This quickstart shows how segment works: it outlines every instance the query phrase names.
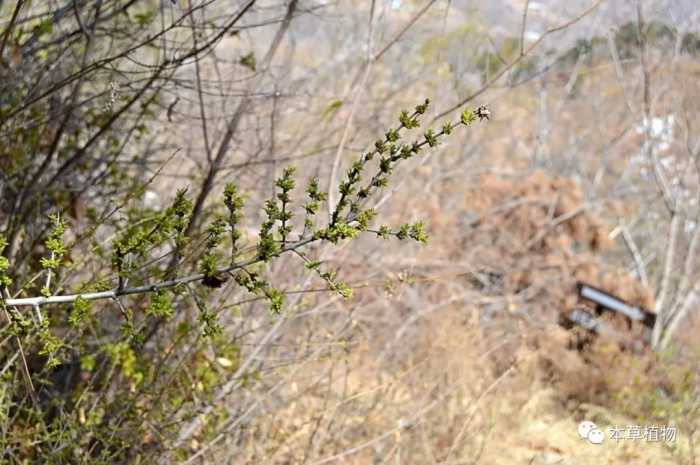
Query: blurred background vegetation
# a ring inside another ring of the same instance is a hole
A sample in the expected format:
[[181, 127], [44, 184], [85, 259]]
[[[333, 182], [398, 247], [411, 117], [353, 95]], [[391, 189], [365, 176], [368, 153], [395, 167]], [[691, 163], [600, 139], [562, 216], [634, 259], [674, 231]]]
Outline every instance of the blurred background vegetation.
[[[503, 464], [696, 463], [700, 420], [699, 311], [700, 307], [700, 9], [695, 1], [365, 0], [47, 0], [0, 1], [0, 290], [0, 457], [3, 463], [362, 464]], [[653, 335], [613, 317], [604, 320], [626, 336], [621, 342], [561, 327], [560, 318], [579, 304], [575, 285], [580, 279], [658, 314]], [[389, 182], [375, 185], [365, 200], [357, 188], [379, 173], [401, 110], [411, 111], [429, 97], [421, 129], [402, 128], [405, 143], [426, 141], [421, 152], [392, 166]], [[579, 439], [575, 427], [585, 418], [601, 426], [672, 425], [679, 429], [675, 442], [611, 441], [597, 447]], [[478, 105], [487, 105], [491, 115], [432, 144], [432, 136]], [[267, 259], [269, 254], [319, 230], [319, 241]], [[361, 184], [348, 191], [354, 167], [370, 153]], [[33, 306], [26, 298], [87, 295]], [[376, 212], [364, 228], [353, 221], [367, 207]], [[210, 271], [251, 259], [231, 274]], [[200, 277], [161, 288], [149, 286], [189, 276]], [[88, 293], [112, 291], [112, 297], [91, 301]], [[339, 202], [349, 216], [332, 217]]]

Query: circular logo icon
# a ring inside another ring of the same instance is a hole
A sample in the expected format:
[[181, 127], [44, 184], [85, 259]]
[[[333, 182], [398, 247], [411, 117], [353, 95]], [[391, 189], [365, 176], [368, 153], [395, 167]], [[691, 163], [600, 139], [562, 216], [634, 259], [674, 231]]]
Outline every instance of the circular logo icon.
[[596, 445], [600, 444], [604, 441], [605, 437], [604, 432], [598, 429], [594, 429], [589, 432], [588, 438], [589, 442]]
[[578, 427], [578, 433], [581, 438], [588, 440], [592, 444], [600, 444], [604, 441], [605, 437], [604, 433], [599, 429], [595, 423], [586, 420], [581, 422]]
[[585, 420], [587, 421], [582, 421], [578, 426], [578, 432], [579, 436], [583, 439], [588, 439], [590, 432], [598, 428], [597, 427], [593, 422], [589, 421]]

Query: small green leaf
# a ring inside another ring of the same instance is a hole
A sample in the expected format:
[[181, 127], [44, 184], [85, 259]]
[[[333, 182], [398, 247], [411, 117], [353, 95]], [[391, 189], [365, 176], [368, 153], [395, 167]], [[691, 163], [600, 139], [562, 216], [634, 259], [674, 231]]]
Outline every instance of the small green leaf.
[[160, 289], [152, 293], [149, 305], [146, 309], [146, 314], [161, 318], [170, 319], [173, 314], [172, 302], [169, 295], [164, 290]]
[[343, 105], [343, 101], [338, 99], [333, 99], [327, 106], [324, 110], [323, 109], [322, 116], [323, 118], [327, 118], [331, 116], [337, 112]]
[[76, 328], [84, 326], [91, 314], [91, 303], [82, 297], [78, 297], [73, 303], [73, 307], [69, 316], [69, 323], [72, 327]]
[[252, 51], [242, 57], [239, 61], [240, 64], [250, 69], [254, 72], [256, 71], [256, 59], [254, 53]]
[[50, 17], [41, 21], [34, 29], [34, 33], [39, 37], [43, 35], [50, 34], [53, 30], [53, 21]]

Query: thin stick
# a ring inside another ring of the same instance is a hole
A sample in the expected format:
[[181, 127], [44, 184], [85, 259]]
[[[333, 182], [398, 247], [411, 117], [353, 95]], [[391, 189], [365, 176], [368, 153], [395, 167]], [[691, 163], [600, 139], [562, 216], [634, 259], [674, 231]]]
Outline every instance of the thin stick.
[[[341, 156], [354, 115], [361, 91], [365, 84], [369, 74], [371, 65], [377, 61], [394, 45], [398, 42], [401, 38], [428, 10], [438, 0], [430, 0], [419, 12], [415, 14], [393, 38], [377, 53], [373, 55], [371, 53], [371, 41], [372, 29], [370, 21], [370, 37], [368, 37], [367, 54], [365, 64], [354, 78], [350, 87], [350, 93], [358, 86], [358, 79], [362, 79], [356, 94], [353, 98], [353, 103], [337, 150], [329, 180], [328, 193], [328, 200], [329, 215], [333, 214], [333, 209], [335, 205], [334, 190]], [[374, 9], [374, 0], [372, 6]]]
[[520, 56], [524, 56], [524, 39], [526, 27], [527, 19], [527, 15], [529, 7], [530, 0], [526, 0], [523, 10], [522, 20], [521, 24], [520, 45]]
[[637, 272], [642, 283], [645, 287], [648, 286], [648, 278], [646, 273], [646, 269], [639, 249], [636, 244], [627, 227], [621, 224], [621, 230], [622, 236], [629, 251], [632, 256], [636, 266]]
[[[37, 411], [39, 410], [39, 404], [35, 389], [32, 381], [23, 347], [19, 336], [15, 336], [15, 339], [17, 346], [18, 353], [20, 357], [20, 364], [23, 377], [30, 397]], [[0, 306], [1, 306], [6, 319], [11, 325], [12, 321], [6, 307], [8, 299], [5, 298], [4, 293], [0, 290]]]
[[362, 73], [362, 79], [358, 87], [353, 82], [353, 88], [354, 94], [350, 112], [345, 123], [340, 142], [337, 148], [332, 166], [328, 184], [327, 203], [329, 218], [332, 214], [336, 206], [335, 195], [335, 182], [339, 168], [342, 155], [354, 118], [357, 106], [370, 73], [372, 62], [372, 41], [374, 30], [374, 22], [375, 0], [372, 0], [369, 15], [369, 28], [366, 46], [366, 55]]
[[[175, 279], [148, 284], [140, 286], [118, 289], [118, 288], [107, 291], [88, 293], [50, 296], [46, 297], [42, 296], [26, 298], [8, 298], [4, 300], [6, 305], [15, 307], [30, 306], [34, 307], [51, 304], [67, 303], [71, 303], [80, 298], [91, 301], [95, 300], [114, 299], [119, 296], [150, 293], [162, 289], [175, 287], [182, 284], [186, 284], [204, 279], [204, 274], [197, 273]], [[255, 258], [243, 262], [237, 263], [217, 269], [217, 274], [225, 273], [250, 266], [262, 260]], [[287, 252], [306, 245], [314, 241], [314, 239], [305, 239], [281, 250], [280, 253]]]

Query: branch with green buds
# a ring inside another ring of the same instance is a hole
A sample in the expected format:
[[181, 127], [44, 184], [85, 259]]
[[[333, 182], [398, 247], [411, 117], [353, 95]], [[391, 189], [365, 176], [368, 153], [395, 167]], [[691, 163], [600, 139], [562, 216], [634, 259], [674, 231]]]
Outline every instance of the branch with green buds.
[[[152, 249], [169, 244], [178, 262], [189, 245], [185, 232], [192, 206], [184, 190], [178, 191], [171, 206], [154, 217], [128, 224], [112, 243], [112, 264], [119, 281], [114, 289], [52, 296], [48, 288], [41, 296], [24, 298], [3, 298], [0, 302], [5, 308], [29, 306], [36, 308], [49, 304], [74, 304], [69, 323], [76, 328], [81, 327], [91, 313], [90, 301], [140, 294], [153, 294], [146, 311], [151, 316], [167, 319], [172, 316], [172, 300], [165, 291], [187, 286], [201, 310], [200, 319], [210, 332], [216, 332], [215, 316], [207, 310], [190, 285], [197, 282], [208, 288], [221, 287], [231, 275], [237, 285], [268, 300], [272, 314], [281, 313], [284, 301], [284, 292], [271, 285], [257, 272], [251, 271], [253, 266], [269, 262], [288, 252], [294, 252], [303, 259], [307, 268], [315, 273], [328, 284], [329, 288], [347, 298], [351, 295], [350, 288], [336, 278], [335, 271], [321, 271], [321, 264], [308, 256], [302, 249], [315, 242], [337, 243], [369, 232], [383, 238], [411, 239], [424, 244], [428, 240], [422, 223], [406, 224], [394, 229], [386, 224], [372, 229], [371, 224], [377, 215], [374, 210], [364, 206], [377, 190], [387, 185], [390, 175], [398, 163], [420, 154], [425, 147], [434, 148], [458, 126], [471, 126], [476, 121], [488, 120], [490, 115], [486, 107], [465, 110], [458, 121], [445, 123], [440, 130], [427, 129], [419, 139], [405, 143], [401, 142], [405, 131], [417, 128], [430, 103], [428, 99], [411, 112], [402, 111], [398, 118], [399, 124], [374, 143], [373, 148], [351, 165], [338, 188], [340, 198], [325, 226], [319, 227], [317, 215], [327, 196], [321, 192], [317, 179], [310, 179], [306, 189], [307, 201], [299, 207], [304, 212], [302, 230], [294, 234], [294, 206], [293, 191], [296, 185], [294, 167], [287, 168], [276, 182], [277, 192], [264, 203], [265, 219], [262, 223], [254, 253], [248, 255], [240, 246], [241, 233], [239, 229], [243, 216], [244, 199], [233, 183], [226, 184], [222, 199], [228, 213], [216, 216], [208, 226], [203, 255], [199, 257], [198, 273], [180, 277], [169, 276], [172, 270], [165, 274], [169, 279], [127, 287], [127, 280], [144, 262]], [[57, 267], [65, 252], [59, 237], [63, 234], [63, 224], [57, 218], [45, 244], [52, 256], [41, 261], [49, 273]], [[0, 254], [0, 288], [4, 296], [11, 285], [10, 263]], [[224, 265], [219, 262], [226, 237], [230, 243], [230, 255]], [[363, 185], [363, 175], [376, 158], [375, 171]], [[45, 344], [50, 352], [56, 345], [47, 336]], [[5, 246], [4, 238], [0, 237], [0, 253]]]

